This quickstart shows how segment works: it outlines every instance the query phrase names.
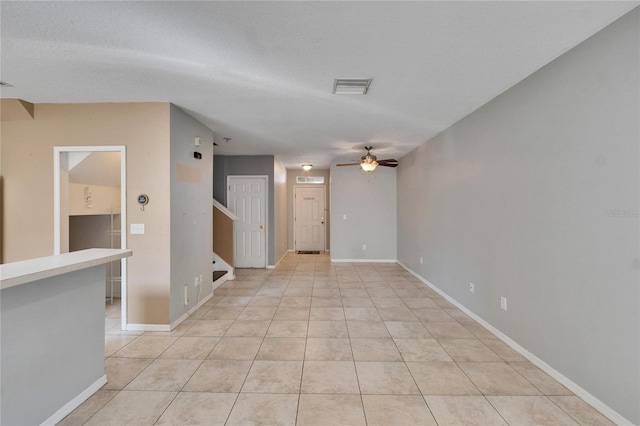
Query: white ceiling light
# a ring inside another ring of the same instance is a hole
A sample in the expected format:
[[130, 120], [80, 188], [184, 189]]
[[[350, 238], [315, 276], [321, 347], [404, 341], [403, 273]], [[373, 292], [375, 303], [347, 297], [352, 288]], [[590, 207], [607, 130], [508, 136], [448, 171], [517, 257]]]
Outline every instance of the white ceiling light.
[[360, 165], [361, 169], [367, 172], [370, 172], [375, 170], [378, 165], [378, 162], [373, 158], [366, 158]]
[[312, 164], [303, 164], [302, 167], [304, 171], [308, 171], [312, 169]]
[[334, 81], [333, 94], [366, 94], [373, 79], [335, 79]]

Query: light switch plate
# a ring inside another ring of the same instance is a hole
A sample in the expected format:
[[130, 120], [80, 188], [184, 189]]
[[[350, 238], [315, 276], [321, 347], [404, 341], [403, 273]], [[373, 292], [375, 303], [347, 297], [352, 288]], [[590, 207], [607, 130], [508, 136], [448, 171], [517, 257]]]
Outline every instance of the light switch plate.
[[143, 224], [130, 224], [130, 234], [145, 234], [145, 225]]

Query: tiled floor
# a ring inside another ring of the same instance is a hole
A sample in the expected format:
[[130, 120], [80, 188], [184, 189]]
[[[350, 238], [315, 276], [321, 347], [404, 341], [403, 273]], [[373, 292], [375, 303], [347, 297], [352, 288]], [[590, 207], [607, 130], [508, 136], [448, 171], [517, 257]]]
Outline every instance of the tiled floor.
[[216, 290], [215, 296], [172, 332], [120, 332], [119, 327], [119, 306], [107, 304], [106, 369], [109, 383], [61, 422], [65, 425], [252, 425], [470, 425], [539, 424], [548, 425], [612, 425], [608, 420], [396, 264], [331, 264], [327, 255], [288, 255], [276, 270], [237, 270], [237, 279]]

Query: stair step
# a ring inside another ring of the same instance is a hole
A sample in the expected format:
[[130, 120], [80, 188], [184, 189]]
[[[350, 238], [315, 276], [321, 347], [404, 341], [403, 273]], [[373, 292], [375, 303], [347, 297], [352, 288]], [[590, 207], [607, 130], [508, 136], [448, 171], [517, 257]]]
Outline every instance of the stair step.
[[213, 274], [213, 280], [214, 282], [226, 274], [227, 274], [227, 271], [214, 271]]

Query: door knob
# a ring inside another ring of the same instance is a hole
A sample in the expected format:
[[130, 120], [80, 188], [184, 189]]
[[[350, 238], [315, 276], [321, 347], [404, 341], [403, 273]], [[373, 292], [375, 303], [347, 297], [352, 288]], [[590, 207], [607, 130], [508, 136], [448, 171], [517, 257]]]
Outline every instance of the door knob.
[[260, 225], [260, 229], [264, 229], [264, 226], [262, 225]]

